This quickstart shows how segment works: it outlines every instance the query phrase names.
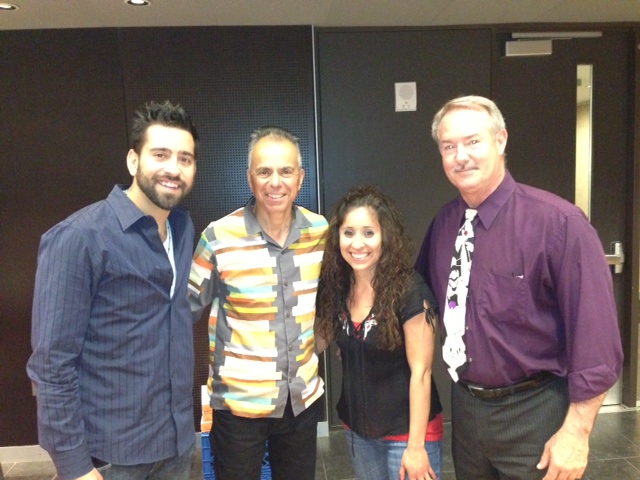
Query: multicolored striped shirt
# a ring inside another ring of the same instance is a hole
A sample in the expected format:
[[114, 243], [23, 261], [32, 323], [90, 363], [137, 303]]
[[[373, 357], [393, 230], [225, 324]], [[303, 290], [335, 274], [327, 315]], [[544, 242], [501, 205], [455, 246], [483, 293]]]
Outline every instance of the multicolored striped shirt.
[[228, 409], [235, 415], [252, 418], [268, 417], [282, 418], [289, 395], [295, 416], [301, 413], [324, 393], [324, 384], [318, 373], [318, 358], [315, 353], [313, 326], [315, 318], [315, 301], [324, 247], [324, 234], [328, 227], [325, 218], [302, 207], [294, 206], [294, 217], [291, 231], [283, 247], [274, 242], [262, 230], [253, 212], [254, 198], [243, 207], [212, 223], [203, 231], [195, 252], [189, 282], [189, 294], [192, 311], [197, 318], [210, 303], [209, 331], [211, 374], [208, 382], [212, 409]]

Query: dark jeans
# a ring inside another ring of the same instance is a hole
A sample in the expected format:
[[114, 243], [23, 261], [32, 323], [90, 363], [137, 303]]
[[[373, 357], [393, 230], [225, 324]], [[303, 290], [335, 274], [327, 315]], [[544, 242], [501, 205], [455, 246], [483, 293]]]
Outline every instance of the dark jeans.
[[195, 436], [194, 443], [190, 449], [184, 454], [178, 457], [173, 457], [153, 463], [147, 464], [132, 465], [130, 466], [107, 464], [98, 468], [98, 470], [102, 475], [104, 480], [189, 480], [193, 460], [195, 451]]
[[318, 400], [305, 411], [294, 418], [290, 403], [286, 406], [283, 418], [247, 418], [236, 416], [225, 410], [216, 410], [214, 414], [213, 426], [211, 434], [214, 469], [216, 480], [259, 480], [261, 475], [262, 462], [265, 452], [265, 444], [268, 440], [269, 458], [273, 480], [315, 480], [317, 423], [321, 417], [322, 402]]
[[556, 378], [543, 386], [494, 400], [485, 400], [475, 397], [455, 382], [452, 386], [452, 449], [456, 477], [461, 480], [496, 480], [500, 479], [519, 480], [539, 480], [545, 476], [546, 470], [539, 471], [536, 467], [543, 452], [545, 443], [555, 434], [562, 425], [567, 413], [569, 405], [567, 383], [565, 379]]

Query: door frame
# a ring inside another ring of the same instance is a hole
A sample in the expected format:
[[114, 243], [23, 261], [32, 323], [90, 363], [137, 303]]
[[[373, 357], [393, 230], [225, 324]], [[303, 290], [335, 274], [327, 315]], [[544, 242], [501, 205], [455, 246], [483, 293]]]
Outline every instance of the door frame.
[[638, 352], [639, 344], [638, 340], [640, 313], [640, 179], [640, 26], [636, 25], [633, 29], [633, 48], [634, 56], [632, 60], [634, 65], [632, 69], [633, 77], [632, 97], [635, 101], [630, 105], [632, 124], [630, 135], [632, 137], [630, 153], [633, 159], [633, 170], [634, 174], [632, 191], [633, 199], [633, 205], [631, 211], [632, 250], [626, 264], [631, 264], [632, 274], [629, 311], [630, 315], [630, 323], [624, 332], [628, 333], [627, 340], [623, 339], [625, 358], [623, 370], [623, 392], [622, 401], [625, 406], [635, 408], [638, 404], [638, 364], [639, 356]]

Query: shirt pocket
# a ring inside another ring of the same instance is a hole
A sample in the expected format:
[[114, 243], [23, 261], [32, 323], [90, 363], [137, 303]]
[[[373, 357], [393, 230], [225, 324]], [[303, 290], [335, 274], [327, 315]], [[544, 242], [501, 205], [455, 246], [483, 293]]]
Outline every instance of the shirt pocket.
[[527, 283], [523, 275], [515, 273], [506, 274], [490, 272], [486, 275], [479, 304], [480, 315], [484, 318], [490, 319], [494, 321], [514, 323], [523, 323], [526, 319], [526, 313], [528, 304]]

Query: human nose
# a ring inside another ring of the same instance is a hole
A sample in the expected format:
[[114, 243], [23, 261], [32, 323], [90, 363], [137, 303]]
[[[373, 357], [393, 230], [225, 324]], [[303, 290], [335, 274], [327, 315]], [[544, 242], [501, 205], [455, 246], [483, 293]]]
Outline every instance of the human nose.
[[467, 153], [466, 148], [464, 145], [460, 144], [461, 145], [456, 146], [455, 155], [456, 160], [460, 162], [464, 162], [468, 160], [469, 158], [468, 154]]
[[356, 249], [358, 249], [365, 245], [364, 244], [363, 237], [359, 234], [355, 234], [352, 240], [352, 247]]
[[274, 170], [272, 174], [269, 178], [269, 182], [274, 188], [279, 186], [281, 182], [281, 178], [279, 172]]
[[180, 173], [179, 162], [178, 156], [177, 155], [173, 155], [165, 162], [164, 163], [164, 169], [166, 173], [177, 175]]

